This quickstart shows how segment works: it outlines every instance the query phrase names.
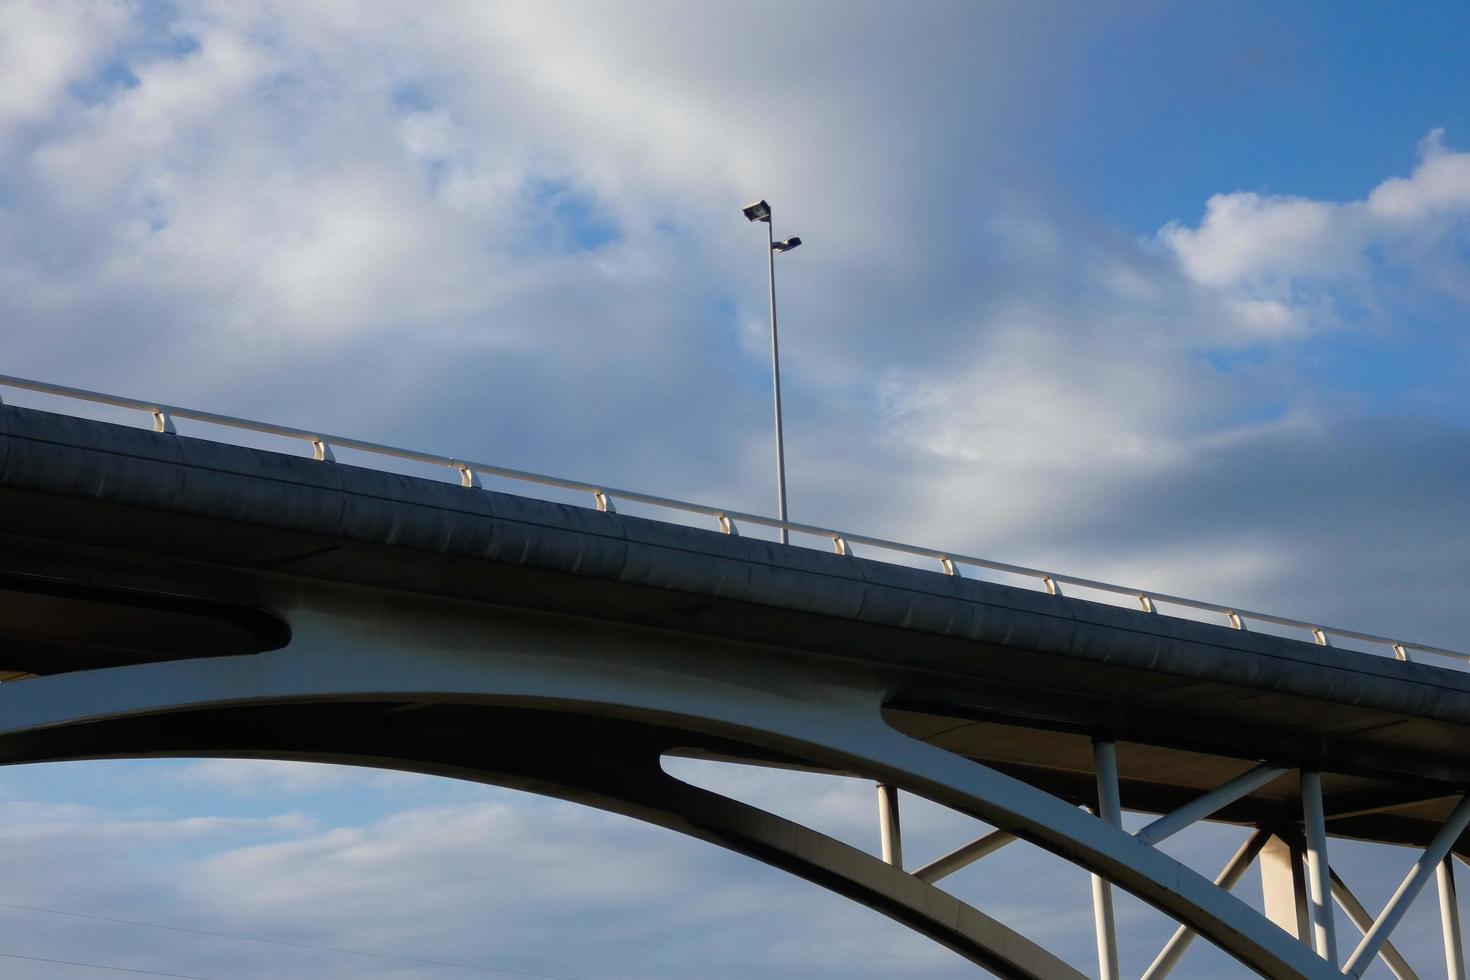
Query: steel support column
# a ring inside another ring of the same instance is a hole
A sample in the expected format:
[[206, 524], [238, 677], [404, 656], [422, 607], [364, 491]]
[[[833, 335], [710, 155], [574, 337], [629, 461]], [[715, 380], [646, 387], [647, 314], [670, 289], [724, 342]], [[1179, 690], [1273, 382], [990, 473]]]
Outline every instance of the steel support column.
[[[1120, 974], [1113, 902], [1110, 882], [1095, 873], [1092, 877], [1092, 887], [1100, 980], [1119, 980]], [[1094, 746], [1098, 796], [1097, 817], [1116, 827], [1121, 826], [1121, 811], [1115, 743], [1109, 740], [1096, 740]]]
[[877, 789], [882, 857], [885, 863], [901, 869], [903, 865], [898, 789], [890, 784], [878, 783]]
[[1301, 783], [1313, 944], [1315, 951], [1332, 966], [1337, 966], [1337, 955], [1333, 904], [1330, 895], [1329, 866], [1320, 773], [1304, 769], [1301, 774]]
[[1446, 855], [1437, 868], [1437, 878], [1444, 945], [1448, 980], [1466, 980], [1466, 975], [1455, 878], [1452, 856]]

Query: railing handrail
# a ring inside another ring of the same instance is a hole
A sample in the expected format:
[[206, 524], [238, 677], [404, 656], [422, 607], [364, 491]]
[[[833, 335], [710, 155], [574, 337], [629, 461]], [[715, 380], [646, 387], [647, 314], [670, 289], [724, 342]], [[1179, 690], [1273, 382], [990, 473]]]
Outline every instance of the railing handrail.
[[1116, 584], [858, 534], [644, 493], [592, 482], [556, 477], [489, 463], [429, 453], [309, 430], [0, 374], [0, 386], [145, 412], [153, 416], [155, 431], [174, 432], [174, 417], [304, 441], [312, 444], [317, 459], [332, 461], [332, 446], [456, 470], [466, 487], [478, 487], [480, 474], [590, 494], [599, 510], [610, 510], [615, 499], [712, 517], [726, 533], [734, 533], [739, 522], [832, 540], [838, 553], [849, 554], [851, 544], [937, 561], [943, 571], [954, 575], [962, 565], [1034, 579], [1050, 594], [1061, 594], [1062, 585], [1136, 598], [1144, 612], [1154, 612], [1157, 603], [1221, 615], [1234, 627], [1241, 630], [1251, 621], [1307, 631], [1319, 644], [1327, 646], [1331, 637], [1387, 646], [1399, 660], [1409, 660], [1409, 653], [1424, 653], [1470, 663], [1470, 654], [1431, 645], [1403, 641], [1379, 635]]

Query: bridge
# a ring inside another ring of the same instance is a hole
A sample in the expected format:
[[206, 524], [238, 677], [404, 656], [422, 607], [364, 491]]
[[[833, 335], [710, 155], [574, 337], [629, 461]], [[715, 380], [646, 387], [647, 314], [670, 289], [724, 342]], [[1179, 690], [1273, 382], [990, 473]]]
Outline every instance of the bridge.
[[[0, 386], [139, 412], [146, 428], [3, 404], [0, 432], [0, 763], [159, 756], [294, 759], [402, 769], [513, 787], [625, 814], [746, 854], [867, 904], [1000, 976], [1058, 980], [1082, 976], [1057, 955], [941, 888], [943, 881], [1012, 841], [1025, 840], [1092, 873], [1099, 977], [1119, 977], [1112, 889], [1131, 892], [1179, 923], [1144, 977], [1164, 978], [1198, 936], [1269, 978], [1359, 977], [1379, 961], [1401, 980], [1418, 976], [1391, 938], [1409, 905], [1434, 879], [1442, 906], [1445, 976], [1465, 978], [1453, 860], [1470, 855], [1470, 674], [1455, 651], [1232, 607], [492, 465], [0, 375]], [[878, 853], [869, 853], [665, 773], [665, 756], [689, 756], [867, 777], [877, 784]], [[952, 853], [914, 862], [902, 847], [898, 789], [947, 805], [994, 828]], [[1407, 875], [1381, 911], [1366, 910], [1329, 859], [1333, 840], [1398, 845]], [[1212, 881], [1167, 855], [1158, 843], [1204, 819], [1250, 828], [1249, 839]], [[179, 434], [177, 421], [301, 441], [295, 456]], [[337, 461], [347, 451], [442, 469], [445, 481]], [[485, 489], [490, 476], [584, 496], [586, 506]], [[1251, 864], [1260, 866], [1263, 912], [1231, 891]], [[707, 527], [617, 513], [619, 504], [662, 508]], [[1135, 834], [1122, 828], [1122, 808], [1152, 816]], [[749, 532], [785, 528], [796, 543], [784, 546]]]

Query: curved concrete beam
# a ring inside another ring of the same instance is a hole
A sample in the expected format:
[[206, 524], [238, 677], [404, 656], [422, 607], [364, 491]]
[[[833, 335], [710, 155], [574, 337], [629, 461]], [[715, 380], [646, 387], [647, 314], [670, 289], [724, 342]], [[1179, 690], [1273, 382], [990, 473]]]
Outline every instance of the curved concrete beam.
[[286, 759], [396, 769], [498, 785], [572, 801], [674, 830], [759, 860], [870, 907], [1001, 976], [1035, 980], [1084, 980], [1084, 975], [1022, 935], [960, 900], [862, 851], [776, 815], [670, 777], [660, 769], [659, 743], [646, 738], [635, 723], [630, 738], [620, 738], [616, 723], [582, 719], [598, 729], [600, 750], [595, 763], [569, 756], [557, 747], [541, 747], [544, 730], [523, 715], [552, 715], [547, 712], [516, 713], [503, 729], [495, 725], [493, 707], [485, 727], [498, 736], [456, 745], [428, 733], [365, 731], [361, 719], [337, 718], [331, 727], [282, 724], [277, 716], [257, 722], [235, 709], [205, 710], [51, 730], [30, 741], [31, 752], [50, 760], [161, 755]]
[[[883, 692], [866, 687], [866, 675], [840, 666], [713, 643], [694, 658], [678, 636], [565, 618], [502, 613], [407, 598], [379, 606], [366, 624], [359, 608], [335, 616], [332, 595], [322, 595], [314, 607], [291, 616], [296, 640], [285, 650], [252, 656], [130, 666], [0, 685], [0, 737], [39, 729], [163, 712], [256, 703], [351, 700], [413, 700], [571, 707], [582, 713], [634, 718], [734, 739], [885, 781], [968, 813], [1109, 879], [1201, 934], [1257, 971], [1276, 978], [1329, 978], [1337, 972], [1244, 903], [1156, 849], [1025, 783], [895, 732], [880, 719]], [[349, 608], [361, 595], [336, 596]]]

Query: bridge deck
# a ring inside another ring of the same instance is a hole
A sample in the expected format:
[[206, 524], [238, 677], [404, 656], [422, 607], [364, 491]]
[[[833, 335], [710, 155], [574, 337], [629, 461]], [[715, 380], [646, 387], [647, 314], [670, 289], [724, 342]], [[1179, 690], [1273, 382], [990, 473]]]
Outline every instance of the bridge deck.
[[[1333, 832], [1388, 840], [1421, 841], [1439, 825], [1452, 790], [1470, 779], [1470, 674], [980, 581], [455, 485], [6, 406], [0, 413], [0, 678], [184, 656], [241, 654], [286, 644], [289, 628], [262, 600], [271, 579], [298, 576], [658, 627], [699, 639], [713, 638], [864, 661], [890, 692], [889, 720], [899, 729], [992, 764], [1081, 803], [1093, 795], [1089, 733], [1108, 730], [1117, 736], [1125, 806], [1162, 812], [1261, 760], [1321, 761]], [[1228, 819], [1289, 822], [1299, 810], [1295, 780], [1284, 776], [1221, 814]]]

